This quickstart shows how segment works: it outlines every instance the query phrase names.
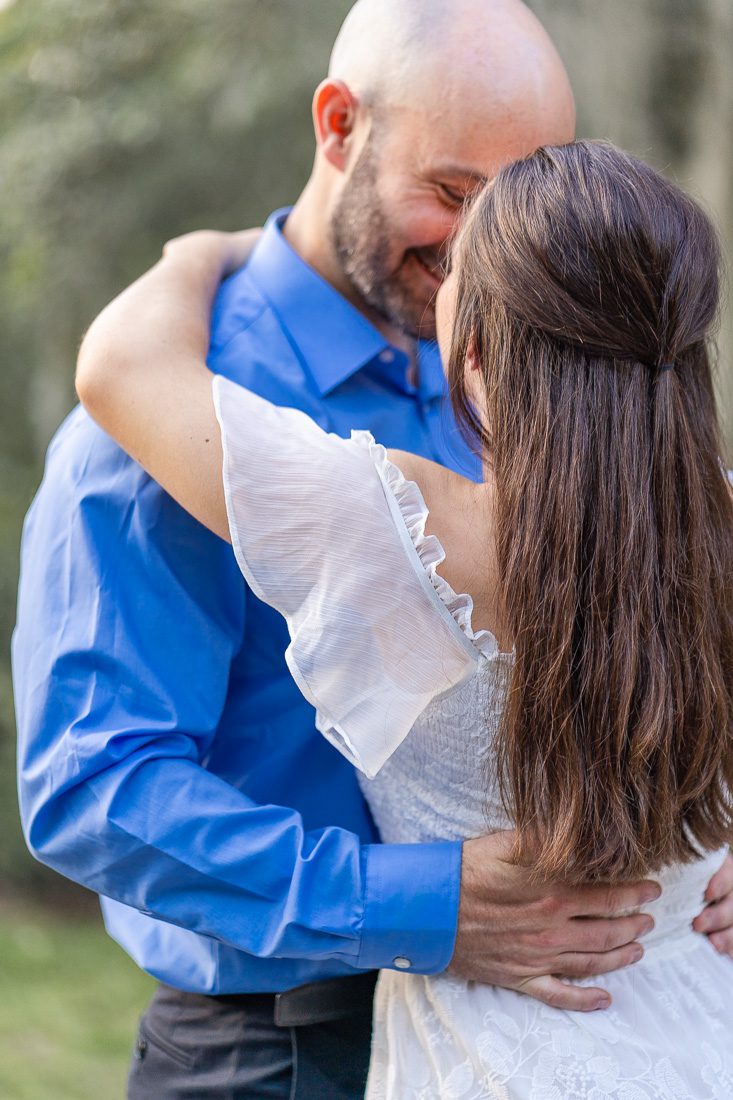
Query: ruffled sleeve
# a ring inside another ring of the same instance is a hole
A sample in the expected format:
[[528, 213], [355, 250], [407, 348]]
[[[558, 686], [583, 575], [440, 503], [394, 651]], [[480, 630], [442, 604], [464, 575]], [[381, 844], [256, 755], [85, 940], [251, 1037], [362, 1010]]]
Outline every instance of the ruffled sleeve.
[[458, 686], [474, 673], [481, 655], [495, 650], [492, 636], [471, 632], [471, 599], [456, 595], [436, 572], [444, 556], [437, 540], [424, 534], [427, 511], [418, 488], [405, 479], [367, 432], [354, 433], [349, 441], [326, 433], [302, 412], [275, 406], [219, 375], [212, 383], [224, 450], [224, 486], [232, 541], [238, 564], [254, 593], [285, 616], [291, 638], [285, 660], [304, 697], [316, 708], [318, 729], [369, 778], [375, 776], [431, 701]]

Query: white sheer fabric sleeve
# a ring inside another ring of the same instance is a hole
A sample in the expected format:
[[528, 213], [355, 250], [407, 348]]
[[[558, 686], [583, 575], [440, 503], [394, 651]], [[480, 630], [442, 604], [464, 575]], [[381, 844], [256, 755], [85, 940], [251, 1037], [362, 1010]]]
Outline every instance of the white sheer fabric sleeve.
[[300, 411], [277, 407], [218, 375], [212, 383], [224, 450], [224, 485], [232, 542], [239, 566], [254, 593], [286, 617], [291, 639], [285, 659], [302, 693], [317, 710], [319, 730], [367, 776], [374, 777], [431, 701], [466, 680], [475, 671], [486, 636], [476, 641], [470, 630], [471, 600], [454, 594], [435, 571], [443, 556], [438, 541], [424, 535], [426, 511], [417, 487], [405, 481], [367, 432], [354, 433], [350, 441], [328, 434]]

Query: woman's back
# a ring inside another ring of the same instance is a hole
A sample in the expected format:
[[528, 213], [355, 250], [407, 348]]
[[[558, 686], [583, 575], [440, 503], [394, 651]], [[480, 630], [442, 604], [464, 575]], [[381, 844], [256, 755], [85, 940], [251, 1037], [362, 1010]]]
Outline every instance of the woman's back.
[[[430, 977], [386, 971], [380, 976], [375, 1003], [375, 1037], [368, 1100], [430, 1100], [459, 1097], [475, 1100], [503, 1097], [513, 1100], [679, 1100], [727, 1098], [733, 1095], [733, 1062], [729, 1028], [733, 1012], [733, 961], [716, 953], [705, 937], [691, 930], [709, 880], [725, 859], [727, 848], [694, 863], [666, 868], [656, 876], [664, 892], [649, 908], [656, 927], [643, 941], [646, 956], [631, 969], [603, 977], [614, 1004], [607, 1012], [583, 1016], [547, 1008], [511, 991], [469, 983], [449, 975]], [[361, 778], [362, 788], [385, 843], [417, 843], [482, 835], [489, 829], [510, 828], [494, 776], [495, 755], [489, 745], [505, 702], [511, 657], [495, 652], [486, 634], [479, 643], [486, 654], [475, 676], [448, 696], [433, 702], [374, 780]]]
[[[733, 1016], [733, 961], [717, 954], [705, 937], [691, 930], [708, 883], [728, 854], [725, 846], [694, 862], [667, 866], [657, 874], [663, 893], [649, 908], [656, 926], [644, 940], [645, 956], [635, 967], [603, 978], [614, 1001], [611, 1010], [587, 1016], [547, 1008], [516, 992], [471, 983], [450, 975], [431, 977], [386, 970], [380, 977], [376, 995], [374, 1042], [367, 1100], [496, 1100], [728, 1100], [733, 1094], [733, 1047], [730, 1041], [730, 1021]], [[437, 592], [478, 653], [476, 670], [472, 678], [431, 702], [375, 777], [359, 779], [383, 841], [404, 844], [463, 839], [514, 827], [504, 807], [497, 774], [497, 741], [515, 662], [488, 629], [473, 631], [473, 599], [455, 592], [444, 578], [461, 572], [461, 566], [444, 562], [426, 506], [418, 517], [420, 495], [415, 486], [406, 491], [401, 473], [393, 468], [391, 479], [422, 564], [439, 566], [431, 575]], [[440, 524], [457, 546], [462, 535], [470, 541], [472, 521], [461, 506], [459, 490], [453, 517], [441, 515]], [[410, 473], [427, 476], [428, 494], [437, 489], [426, 464], [414, 459], [404, 463]], [[475, 517], [484, 531], [491, 519]], [[419, 534], [427, 526], [433, 537]]]

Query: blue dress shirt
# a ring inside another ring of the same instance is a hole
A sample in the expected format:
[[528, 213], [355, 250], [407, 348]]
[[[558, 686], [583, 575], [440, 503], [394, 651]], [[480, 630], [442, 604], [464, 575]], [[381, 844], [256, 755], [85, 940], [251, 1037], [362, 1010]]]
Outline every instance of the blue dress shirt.
[[[202, 993], [271, 991], [409, 959], [415, 972], [440, 972], [450, 961], [456, 929], [461, 850], [458, 844], [381, 845], [350, 765], [315, 730], [313, 710], [300, 695], [282, 659], [288, 642], [284, 620], [247, 590], [229, 546], [189, 517], [77, 407], [51, 443], [44, 479], [26, 520], [13, 663], [18, 726], [21, 812], [28, 844], [38, 859], [100, 894], [108, 930], [142, 968], [169, 985]], [[329, 431], [371, 430], [381, 443], [421, 454], [478, 476], [478, 466], [462, 442], [445, 400], [445, 384], [436, 346], [419, 347], [419, 385], [407, 382], [407, 358], [297, 256], [280, 232], [286, 211], [273, 215], [248, 265], [222, 285], [214, 310], [210, 367], [278, 404], [302, 409]]]

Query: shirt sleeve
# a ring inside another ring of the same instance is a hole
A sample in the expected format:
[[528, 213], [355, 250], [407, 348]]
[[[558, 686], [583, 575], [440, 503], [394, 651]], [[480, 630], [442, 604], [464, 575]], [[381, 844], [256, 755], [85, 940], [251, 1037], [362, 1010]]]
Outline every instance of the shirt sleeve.
[[435, 589], [434, 570], [440, 544], [409, 528], [411, 514], [424, 525], [425, 507], [405, 513], [389, 479], [385, 453], [367, 433], [355, 433], [349, 441], [326, 433], [298, 410], [278, 408], [224, 378], [214, 380], [214, 398], [223, 438], [225, 491], [232, 540], [239, 566], [256, 595], [285, 615], [291, 639], [286, 658], [292, 674], [307, 699], [317, 708], [319, 729], [371, 779], [401, 743], [429, 702], [463, 682], [477, 670], [478, 650], [460, 624], [460, 612]]
[[338, 960], [352, 967], [392, 966], [395, 956], [409, 953], [416, 969], [428, 973], [444, 969], [453, 954], [461, 851], [456, 845], [414, 846], [386, 854], [381, 845], [362, 845], [358, 836], [337, 826], [306, 832], [300, 814], [286, 807], [258, 804], [204, 767], [226, 700], [231, 662], [243, 643], [246, 589], [229, 546], [192, 520], [79, 411], [52, 447], [44, 482], [25, 525], [18, 616], [13, 649], [21, 812], [28, 845], [37, 858], [73, 880], [153, 917], [225, 943], [258, 958]]

